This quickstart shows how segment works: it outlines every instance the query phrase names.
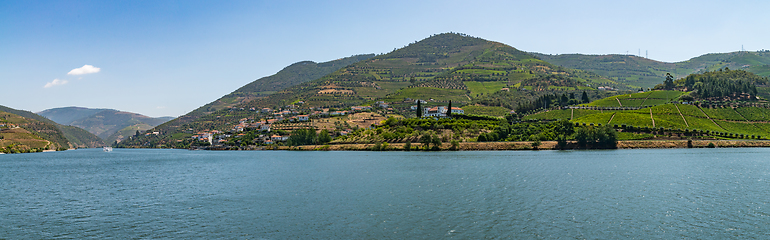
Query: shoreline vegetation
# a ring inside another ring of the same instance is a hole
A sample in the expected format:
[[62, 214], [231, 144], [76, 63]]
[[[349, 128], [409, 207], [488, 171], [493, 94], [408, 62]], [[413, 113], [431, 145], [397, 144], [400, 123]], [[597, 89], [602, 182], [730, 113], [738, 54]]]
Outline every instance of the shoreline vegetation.
[[[737, 148], [760, 147], [770, 147], [770, 141], [762, 140], [627, 140], [617, 142], [617, 149], [655, 149], [678, 148]], [[443, 143], [439, 149], [431, 149], [425, 150], [424, 146], [420, 143], [411, 143], [411, 149], [408, 151], [486, 151], [497, 150], [501, 151], [522, 150], [609, 150], [605, 148], [590, 149], [578, 148], [576, 142], [569, 142], [564, 149], [559, 149], [557, 141], [543, 141], [536, 147], [532, 147], [535, 142], [525, 141], [517, 142], [462, 142], [453, 147], [451, 143]], [[317, 145], [287, 146], [267, 146], [244, 148], [208, 148], [204, 150], [283, 150], [306, 151], [406, 151], [405, 148], [406, 143], [391, 143], [389, 144], [339, 144]]]

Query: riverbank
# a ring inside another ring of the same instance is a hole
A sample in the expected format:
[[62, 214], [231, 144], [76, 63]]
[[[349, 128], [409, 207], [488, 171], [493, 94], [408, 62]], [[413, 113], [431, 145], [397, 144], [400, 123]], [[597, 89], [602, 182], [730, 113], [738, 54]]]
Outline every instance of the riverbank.
[[[630, 140], [628, 141], [618, 141], [617, 149], [626, 149], [657, 148], [708, 148], [712, 147], [719, 148], [752, 147], [770, 147], [770, 141], [762, 140], [692, 140], [691, 142], [687, 140]], [[395, 151], [404, 150], [405, 143], [391, 143], [387, 145], [381, 144], [345, 144], [323, 145], [289, 146], [277, 146], [275, 150], [298, 150], [361, 151], [378, 149], [388, 151]], [[456, 150], [464, 151], [485, 150], [535, 150], [533, 146], [532, 142], [463, 142], [459, 143]], [[556, 141], [542, 141], [536, 150], [556, 150], [558, 146]], [[412, 143], [411, 147], [413, 151], [423, 150], [423, 146], [419, 143]], [[440, 150], [453, 150], [450, 143], [443, 143]], [[576, 149], [577, 146], [575, 142], [570, 142], [565, 149]]]

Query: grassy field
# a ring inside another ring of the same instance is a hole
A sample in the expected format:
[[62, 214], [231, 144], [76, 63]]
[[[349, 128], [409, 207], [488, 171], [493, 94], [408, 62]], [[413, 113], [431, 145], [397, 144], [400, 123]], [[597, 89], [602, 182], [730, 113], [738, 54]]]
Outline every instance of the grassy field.
[[[691, 130], [750, 135], [756, 135], [770, 137], [770, 110], [756, 107], [724, 108], [709, 109], [705, 108], [701, 110], [697, 106], [681, 104], [666, 104], [637, 110], [621, 110], [599, 112], [593, 109], [594, 113], [574, 118], [572, 122], [583, 124], [607, 124], [612, 117], [611, 125], [623, 125], [641, 127], [653, 127], [653, 118], [655, 128], [663, 128], [669, 130]], [[569, 110], [560, 110], [528, 116], [524, 119], [539, 119], [566, 118], [569, 114]], [[652, 110], [652, 119], [649, 115]]]
[[608, 123], [612, 117], [613, 119], [613, 123], [611, 124], [616, 124], [613, 115], [617, 113], [607, 112], [605, 113], [601, 113], [593, 114], [581, 117], [573, 120], [575, 122], [580, 123], [584, 123], [588, 124], [592, 123], [597, 124], [608, 124]]
[[425, 100], [432, 99], [439, 101], [447, 101], [451, 100], [455, 102], [467, 102], [470, 100], [466, 96], [466, 90], [456, 89], [430, 88], [417, 87], [415, 88], [406, 88], [399, 91], [395, 94], [383, 100], [387, 102], [401, 101], [405, 98], [417, 99], [421, 99]]
[[675, 91], [651, 91], [649, 92], [628, 94], [613, 96], [598, 100], [584, 105], [588, 106], [609, 107], [617, 107], [619, 106], [630, 107], [651, 106], [665, 104], [681, 96], [685, 92]]
[[748, 123], [731, 122], [727, 121], [721, 121], [717, 120], [716, 122], [730, 133], [750, 135], [758, 135], [767, 137], [769, 133], [763, 129]]
[[652, 120], [649, 114], [644, 114], [628, 112], [623, 112], [616, 113], [610, 124], [615, 125], [626, 125], [642, 127], [652, 127]]
[[571, 118], [571, 110], [550, 110], [552, 111], [543, 112], [531, 115], [525, 116], [524, 119], [527, 120], [570, 120]]
[[499, 91], [503, 88], [507, 87], [507, 82], [485, 82], [469, 81], [463, 82], [471, 92], [471, 96], [475, 96], [479, 94], [488, 94], [493, 93]]
[[620, 105], [619, 100], [617, 97], [613, 96], [614, 97], [610, 97], [602, 99], [586, 104], [584, 105], [589, 106], [610, 107], [619, 107]]
[[765, 122], [770, 121], [770, 111], [769, 109], [753, 107], [739, 107], [741, 108], [736, 108], [735, 110], [748, 120], [751, 121], [761, 121]]
[[464, 106], [462, 108], [466, 114], [471, 114], [484, 115], [501, 117], [504, 116], [510, 112], [510, 110], [506, 108], [500, 107], [478, 106]]
[[738, 112], [731, 108], [716, 108], [710, 109], [706, 108], [702, 108], [702, 109], [710, 118], [715, 119], [725, 120], [742, 121], [746, 121], [746, 119], [741, 116]]
[[568, 120], [575, 119], [586, 116], [603, 112], [599, 110], [581, 109], [568, 109], [564, 110], [552, 110], [547, 112], [543, 112], [531, 115], [525, 116], [524, 119], [527, 120]]

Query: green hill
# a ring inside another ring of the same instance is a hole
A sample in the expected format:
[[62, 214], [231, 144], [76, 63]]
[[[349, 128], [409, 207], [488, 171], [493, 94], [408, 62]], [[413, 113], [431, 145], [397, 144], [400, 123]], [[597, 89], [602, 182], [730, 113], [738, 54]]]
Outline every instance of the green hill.
[[341, 68], [360, 61], [374, 57], [374, 54], [364, 54], [339, 59], [327, 62], [317, 63], [310, 61], [304, 61], [293, 64], [284, 68], [276, 74], [258, 79], [232, 92], [179, 118], [182, 119], [193, 119], [210, 113], [219, 110], [231, 107], [263, 97], [267, 96], [281, 90], [306, 82], [320, 78]]
[[66, 149], [70, 147], [69, 143], [62, 132], [58, 129], [56, 125], [23, 116], [9, 112], [19, 112], [21, 111], [0, 106], [0, 152], [8, 153], [12, 153], [48, 150], [59, 150]]
[[212, 102], [198, 108], [186, 114], [168, 122], [158, 127], [158, 130], [164, 132], [174, 132], [181, 126], [216, 111], [233, 107], [269, 95], [286, 88], [320, 78], [350, 64], [374, 57], [374, 54], [362, 54], [321, 63], [317, 63], [310, 61], [304, 61], [293, 64], [284, 68], [276, 74], [258, 79]]
[[[170, 118], [155, 118], [149, 117], [139, 114], [126, 112], [110, 109], [93, 109], [78, 107], [65, 107], [45, 110], [39, 113], [40, 115], [55, 121], [60, 125], [75, 126], [84, 129], [100, 138], [106, 143], [110, 143], [123, 138], [123, 135], [115, 133], [127, 128], [131, 129], [136, 128], [143, 131], [166, 122]], [[75, 130], [66, 130], [72, 134], [79, 134]], [[94, 141], [92, 139], [85, 141]]]
[[713, 71], [726, 67], [736, 70], [742, 69], [763, 76], [770, 76], [770, 52], [764, 51], [760, 52], [739, 52], [706, 54], [683, 62], [667, 63], [630, 55], [599, 55], [567, 54], [553, 55], [533, 53], [536, 57], [560, 66], [588, 71], [607, 77], [615, 81], [637, 87], [650, 88], [664, 80], [666, 73], [670, 73], [677, 78], [681, 78], [693, 73], [701, 73], [707, 71]]
[[[31, 112], [22, 110], [17, 110], [0, 105], [0, 111], [11, 113], [29, 119], [39, 121], [42, 129], [39, 131], [32, 129], [30, 130], [39, 132], [43, 135], [51, 133], [50, 139], [53, 139], [64, 147], [67, 148], [91, 148], [104, 146], [104, 142], [96, 136], [82, 129], [66, 126], [55, 122], [47, 118]], [[58, 131], [49, 130], [48, 124], [56, 127]], [[59, 133], [62, 133], [64, 139], [59, 139]], [[45, 136], [41, 136], [47, 139]]]
[[78, 148], [95, 148], [105, 146], [105, 141], [97, 136], [81, 128], [73, 126], [69, 126], [57, 124], [59, 128], [70, 143], [71, 144]]
[[[598, 100], [581, 106], [577, 106], [569, 109], [557, 109], [526, 116], [526, 120], [569, 120], [577, 124], [594, 125], [608, 125], [634, 132], [643, 131], [665, 136], [673, 134], [688, 134], [694, 136], [704, 136], [734, 138], [756, 138], [760, 136], [766, 139], [770, 136], [770, 103], [764, 100], [734, 101], [697, 101], [693, 104], [680, 104], [677, 99], [687, 93], [679, 91], [654, 91], [637, 94], [620, 95]], [[628, 104], [620, 105], [616, 103], [629, 103], [639, 99], [648, 99], [647, 103], [639, 105]], [[658, 102], [650, 102], [649, 99], [658, 99]]]
[[[529, 101], [546, 94], [590, 91], [595, 92], [595, 86], [603, 86], [628, 89], [629, 87], [593, 73], [557, 66], [507, 45], [461, 34], [446, 33], [432, 36], [397, 50], [349, 65], [318, 79], [293, 86], [264, 97], [202, 116], [191, 122], [173, 121], [155, 128], [163, 136], [153, 137], [153, 146], [168, 144], [174, 145], [180, 138], [199, 131], [216, 129], [228, 130], [242, 118], [258, 119], [272, 116], [272, 112], [265, 114], [259, 112], [261, 108], [286, 109], [288, 105], [304, 113], [320, 108], [343, 109], [358, 105], [370, 105], [378, 101], [389, 102], [397, 114], [414, 115], [408, 106], [414, 103], [408, 99], [420, 99], [429, 100], [428, 105], [442, 105], [451, 101], [458, 106], [473, 104], [482, 107], [504, 107], [504, 109], [490, 109], [474, 108], [474, 112], [492, 112], [498, 114], [510, 111], [517, 101]], [[140, 137], [135, 143], [125, 143], [125, 146], [147, 146], [148, 142]], [[506, 104], [495, 104], [503, 100]]]
[[76, 120], [86, 118], [94, 115], [100, 112], [109, 109], [95, 109], [79, 107], [64, 107], [60, 108], [49, 109], [36, 113], [39, 115], [47, 118], [57, 123], [65, 125], [69, 125]]
[[405, 98], [432, 98], [437, 101], [456, 101], [469, 102], [478, 94], [491, 91], [499, 91], [498, 87], [519, 88], [537, 91], [591, 89], [588, 85], [605, 85], [616, 86], [615, 82], [597, 75], [577, 70], [560, 67], [538, 59], [531, 55], [504, 44], [460, 34], [446, 33], [433, 36], [392, 52], [350, 65], [320, 79], [283, 90], [267, 97], [250, 102], [242, 106], [255, 108], [284, 106], [297, 101], [305, 101], [304, 107], [326, 107], [341, 108], [368, 103], [375, 100], [392, 101], [401, 101]]

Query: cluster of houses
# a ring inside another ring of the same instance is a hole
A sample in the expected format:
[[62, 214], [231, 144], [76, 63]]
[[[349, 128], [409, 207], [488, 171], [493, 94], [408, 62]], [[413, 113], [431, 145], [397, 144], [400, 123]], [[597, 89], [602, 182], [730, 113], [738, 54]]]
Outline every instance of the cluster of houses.
[[[286, 120], [293, 122], [301, 122], [310, 121], [310, 117], [318, 117], [341, 116], [352, 113], [372, 110], [371, 106], [352, 106], [349, 111], [329, 111], [329, 109], [320, 109], [322, 108], [310, 109], [310, 114], [300, 114], [293, 105], [288, 105], [285, 110], [274, 110], [270, 108], [261, 108], [263, 109], [250, 108], [249, 111], [257, 111], [269, 116], [267, 119], [257, 120], [246, 118], [240, 119], [239, 123], [232, 127], [231, 132], [235, 133], [239, 132], [243, 132], [247, 129], [254, 129], [267, 132], [271, 132], [271, 127], [274, 123]], [[210, 131], [199, 132], [192, 136], [192, 139], [200, 141], [209, 142], [209, 144], [214, 144], [226, 142], [226, 139], [232, 137], [231, 135], [222, 133], [221, 131], [214, 130]], [[261, 135], [253, 141], [258, 143], [271, 144], [288, 140], [288, 136], [282, 136], [281, 135]], [[353, 130], [339, 132], [344, 136]], [[245, 111], [242, 107], [238, 109], [231, 109], [232, 112], [238, 110]], [[381, 101], [380, 106], [384, 104], [388, 105]], [[239, 134], [235, 136], [244, 135], [245, 134]]]
[[[301, 122], [310, 121], [310, 118], [315, 117], [320, 118], [332, 116], [342, 116], [357, 112], [369, 111], [373, 109], [373, 106], [385, 109], [389, 109], [389, 105], [383, 101], [377, 101], [371, 106], [353, 106], [347, 111], [329, 111], [329, 109], [323, 109], [319, 108], [304, 110], [311, 113], [303, 114], [296, 110], [295, 105], [290, 105], [283, 109], [275, 110], [268, 108], [257, 109], [252, 107], [248, 110], [262, 113], [268, 117], [260, 120], [246, 118], [240, 119], [239, 123], [234, 125], [230, 132], [235, 133], [242, 132], [251, 129], [263, 131], [267, 133], [260, 135], [253, 141], [257, 143], [271, 144], [288, 140], [288, 136], [282, 136], [274, 134], [269, 134], [274, 123], [287, 120], [291, 122]], [[207, 142], [213, 145], [225, 142], [232, 136], [216, 130], [199, 132], [192, 136], [192, 139]], [[428, 117], [443, 117], [447, 116], [447, 112], [454, 114], [464, 114], [464, 110], [460, 108], [454, 107], [450, 109], [444, 106], [437, 106], [435, 107], [428, 107], [423, 109], [423, 116]], [[346, 135], [353, 131], [348, 129], [339, 132], [338, 135]], [[239, 109], [231, 109], [231, 111], [246, 111], [242, 108]], [[412, 110], [416, 110], [418, 106], [412, 106]], [[241, 136], [245, 135], [243, 132], [235, 136]], [[426, 103], [426, 101], [420, 100], [416, 100]], [[151, 135], [157, 133], [147, 133]]]
[[209, 144], [212, 144], [216, 141], [214, 140], [215, 136], [219, 136], [221, 138], [219, 139], [230, 137], [230, 136], [225, 134], [223, 135], [221, 131], [216, 130], [212, 130], [212, 131], [199, 132], [192, 136], [192, 139], [200, 141], [209, 142]]
[[0, 128], [5, 129], [9, 129], [18, 128], [18, 125], [10, 123], [5, 122], [1, 122], [3, 123], [0, 123]]

